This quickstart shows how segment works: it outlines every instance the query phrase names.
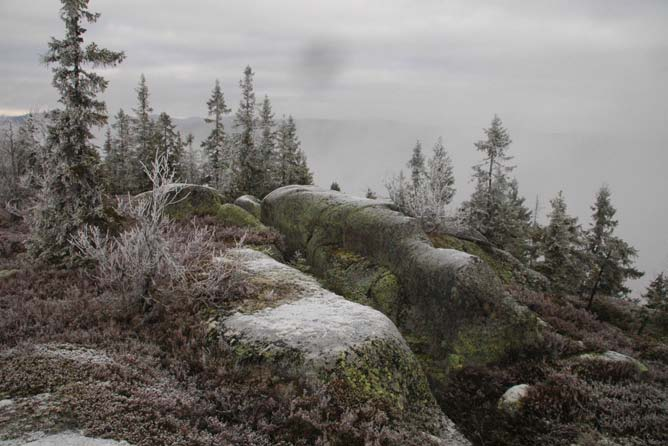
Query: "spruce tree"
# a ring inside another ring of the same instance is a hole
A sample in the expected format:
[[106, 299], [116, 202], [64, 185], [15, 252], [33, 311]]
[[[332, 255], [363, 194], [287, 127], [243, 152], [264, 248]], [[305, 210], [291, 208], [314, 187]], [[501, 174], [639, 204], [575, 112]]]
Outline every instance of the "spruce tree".
[[126, 193], [131, 191], [134, 178], [136, 159], [132, 143], [132, 125], [130, 116], [120, 109], [116, 116], [112, 126], [115, 132], [113, 143], [115, 147], [116, 159], [116, 176], [114, 179], [115, 185], [112, 189], [117, 193]]
[[301, 143], [298, 138], [296, 124], [292, 116], [287, 117], [289, 118], [283, 120], [279, 126], [277, 134], [277, 158], [276, 167], [278, 171], [275, 175], [277, 182], [276, 187], [294, 184], [300, 184], [307, 185], [312, 184], [313, 180], [312, 174], [308, 167], [306, 157], [301, 148]]
[[75, 231], [85, 224], [98, 224], [104, 221], [102, 209], [102, 194], [100, 180], [100, 159], [94, 143], [91, 128], [104, 125], [107, 120], [104, 102], [98, 99], [97, 95], [106, 89], [108, 82], [94, 71], [87, 70], [86, 66], [99, 67], [112, 67], [124, 60], [124, 54], [101, 48], [94, 43], [83, 46], [85, 32], [84, 23], [95, 23], [100, 15], [88, 11], [88, 0], [62, 0], [61, 18], [65, 24], [66, 33], [63, 39], [52, 38], [43, 62], [52, 67], [53, 85], [61, 95], [59, 101], [65, 108], [51, 112], [51, 123], [48, 128], [48, 146], [50, 164], [44, 178], [32, 221], [32, 231], [30, 249], [32, 254], [46, 260], [61, 261], [69, 255], [69, 240]]
[[48, 149], [39, 136], [38, 138], [39, 127], [33, 114], [29, 114], [23, 124], [19, 129], [17, 139], [17, 144], [19, 151], [24, 157], [24, 166], [21, 174], [26, 176], [24, 183], [26, 187], [26, 191], [29, 195], [39, 188], [40, 179], [43, 178], [48, 158]]
[[260, 138], [258, 147], [259, 153], [259, 176], [258, 181], [261, 186], [261, 196], [265, 195], [275, 188], [276, 184], [276, 137], [274, 116], [269, 98], [265, 94], [259, 113], [259, 122]]
[[481, 232], [495, 245], [508, 250], [522, 261], [528, 261], [530, 212], [524, 204], [524, 198], [519, 195], [519, 188], [516, 179], [511, 179], [508, 174], [516, 167], [508, 163], [513, 158], [506, 153], [512, 141], [500, 118], [495, 115], [489, 128], [484, 130], [486, 138], [475, 143], [476, 149], [484, 154], [483, 160], [473, 167], [473, 179], [476, 183], [475, 189], [469, 200], [463, 203], [460, 212], [471, 227]]
[[583, 242], [580, 227], [577, 222], [577, 218], [568, 215], [565, 200], [561, 191], [554, 199], [550, 200], [551, 210], [548, 216], [549, 222], [545, 229], [544, 234], [543, 246], [544, 260], [540, 268], [550, 280], [555, 291], [562, 293], [575, 293], [579, 288], [583, 277], [582, 246]]
[[0, 143], [0, 147], [9, 160], [2, 161], [2, 178], [0, 178], [0, 199], [7, 202], [17, 196], [19, 187], [19, 181], [20, 171], [19, 160], [21, 156], [19, 152], [19, 147], [12, 122], [10, 121], [7, 128], [4, 132], [3, 139]]
[[197, 155], [193, 145], [194, 141], [194, 137], [192, 133], [189, 133], [184, 140], [184, 146], [187, 150], [183, 158], [183, 167], [184, 181], [191, 184], [196, 184], [200, 182], [201, 174], [199, 170]]
[[616, 211], [611, 202], [611, 194], [608, 187], [604, 185], [599, 190], [594, 204], [591, 208], [593, 212], [592, 217], [592, 226], [588, 233], [588, 249], [591, 265], [585, 286], [585, 290], [589, 296], [587, 308], [591, 308], [594, 298], [597, 293], [618, 297], [624, 296], [630, 291], [625, 285], [626, 280], [633, 278], [640, 278], [644, 274], [633, 266], [634, 260], [637, 256], [637, 250], [621, 239], [615, 236], [614, 231], [619, 222], [614, 219]]
[[515, 167], [507, 163], [513, 158], [506, 153], [511, 141], [508, 131], [503, 127], [501, 119], [495, 115], [489, 128], [483, 130], [486, 136], [486, 140], [481, 140], [475, 143], [476, 149], [484, 154], [483, 160], [473, 167], [476, 184], [476, 189], [471, 199], [466, 204], [470, 224], [488, 237], [499, 228], [499, 213], [508, 181], [507, 175]]
[[104, 171], [104, 178], [106, 182], [106, 188], [109, 193], [117, 193], [114, 189], [118, 175], [118, 157], [112, 139], [111, 127], [107, 126], [105, 134], [105, 138], [102, 149], [105, 156], [103, 163]]
[[443, 144], [443, 139], [439, 137], [433, 148], [433, 154], [428, 163], [428, 168], [429, 186], [436, 201], [444, 206], [451, 202], [456, 191], [454, 186], [455, 180], [453, 171], [454, 167], [452, 161]]
[[498, 231], [496, 239], [497, 243], [514, 256], [524, 263], [528, 263], [530, 244], [529, 238], [531, 217], [531, 212], [525, 205], [525, 198], [520, 196], [518, 183], [516, 179], [513, 179], [501, 189], [503, 192], [501, 204], [498, 209]]
[[142, 73], [138, 87], [135, 90], [137, 94], [137, 108], [133, 109], [135, 116], [132, 130], [134, 142], [136, 159], [134, 163], [133, 175], [134, 179], [133, 184], [134, 192], [142, 192], [151, 187], [150, 180], [146, 177], [143, 166], [150, 166], [155, 158], [154, 135], [154, 123], [151, 117], [153, 110], [150, 105], [149, 98], [149, 92], [145, 76]]
[[426, 175], [425, 164], [425, 158], [422, 152], [422, 146], [419, 139], [413, 149], [412, 155], [407, 164], [408, 167], [411, 173], [411, 177], [413, 184], [413, 186], [417, 189], [422, 181], [424, 176]]
[[201, 143], [208, 158], [206, 170], [206, 174], [210, 176], [215, 187], [221, 187], [222, 176], [229, 168], [232, 162], [223, 122], [223, 116], [231, 112], [226, 104], [219, 80], [215, 80], [215, 85], [210, 98], [207, 102], [208, 112], [208, 117], [204, 119], [206, 123], [214, 125], [207, 139]]
[[659, 310], [668, 310], [668, 278], [664, 277], [664, 273], [660, 273], [649, 285], [643, 297], [646, 299], [648, 308]]
[[169, 171], [174, 173], [177, 178], [183, 178], [182, 160], [183, 154], [183, 142], [181, 136], [171, 118], [167, 113], [163, 112], [159, 116], [154, 127], [154, 145], [158, 153], [158, 156], [162, 156], [166, 157]]
[[341, 192], [341, 189], [338, 183], [339, 182], [333, 181], [330, 186], [330, 190], [334, 191]]
[[235, 173], [236, 194], [249, 194], [259, 196], [261, 192], [261, 181], [259, 156], [255, 141], [255, 132], [257, 127], [256, 110], [256, 102], [253, 83], [254, 74], [250, 66], [247, 66], [244, 72], [244, 78], [240, 81], [241, 95], [240, 104], [235, 116], [234, 126], [237, 131], [235, 138], [237, 161]]

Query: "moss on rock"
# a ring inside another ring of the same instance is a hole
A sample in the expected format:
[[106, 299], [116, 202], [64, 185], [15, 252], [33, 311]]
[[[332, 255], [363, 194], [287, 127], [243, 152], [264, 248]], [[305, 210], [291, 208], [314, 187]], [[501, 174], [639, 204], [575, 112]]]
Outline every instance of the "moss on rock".
[[264, 227], [257, 218], [243, 209], [236, 205], [227, 203], [217, 207], [214, 214], [216, 218], [222, 225], [229, 226], [233, 226], [245, 228], [254, 228], [258, 229]]
[[457, 366], [495, 362], [516, 349], [536, 341], [540, 337], [535, 316], [507, 296], [499, 276], [509, 282], [513, 273], [507, 262], [471, 242], [444, 235], [434, 246], [415, 219], [403, 215], [386, 204], [305, 186], [290, 186], [273, 191], [262, 201], [262, 222], [278, 229], [284, 235], [288, 252], [302, 251], [315, 274], [319, 276], [325, 285], [352, 300], [374, 306], [396, 321], [405, 336], [423, 339], [423, 350], [418, 353], [429, 360], [424, 363], [431, 369], [440, 369], [436, 374], [447, 374], [453, 362], [447, 358], [457, 358]]

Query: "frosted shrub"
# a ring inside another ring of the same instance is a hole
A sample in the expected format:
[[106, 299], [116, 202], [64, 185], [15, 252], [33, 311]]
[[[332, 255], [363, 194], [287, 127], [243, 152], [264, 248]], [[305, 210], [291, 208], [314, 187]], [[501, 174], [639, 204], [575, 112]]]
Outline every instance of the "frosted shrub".
[[186, 232], [172, 225], [166, 213], [167, 207], [177, 202], [177, 193], [173, 174], [169, 171], [166, 156], [157, 156], [150, 169], [145, 170], [153, 186], [151, 191], [134, 198], [119, 200], [119, 211], [134, 222], [133, 226], [115, 237], [103, 233], [96, 227], [85, 226], [70, 239], [70, 243], [77, 248], [83, 257], [90, 259], [96, 263], [95, 277], [100, 285], [121, 291], [123, 295], [141, 300], [147, 307], [153, 303], [152, 291], [158, 282], [176, 283], [185, 280], [189, 272], [194, 271], [204, 254], [212, 253], [213, 248], [211, 232], [207, 229], [194, 227]]
[[423, 182], [415, 184], [401, 173], [386, 181], [386, 186], [390, 200], [394, 202], [401, 211], [405, 214], [419, 219], [424, 229], [428, 231], [437, 228], [442, 221], [456, 218], [456, 213], [451, 210], [449, 206], [449, 200], [445, 200], [437, 187], [429, 178], [425, 177]]
[[390, 198], [405, 214], [419, 219], [426, 230], [434, 230], [446, 218], [451, 219], [454, 213], [449, 210], [449, 205], [455, 193], [453, 167], [452, 162], [440, 137], [434, 146], [432, 158], [426, 160], [422, 152], [422, 144], [418, 141], [407, 165], [410, 170], [410, 178], [406, 178], [402, 172], [386, 181], [386, 187]]

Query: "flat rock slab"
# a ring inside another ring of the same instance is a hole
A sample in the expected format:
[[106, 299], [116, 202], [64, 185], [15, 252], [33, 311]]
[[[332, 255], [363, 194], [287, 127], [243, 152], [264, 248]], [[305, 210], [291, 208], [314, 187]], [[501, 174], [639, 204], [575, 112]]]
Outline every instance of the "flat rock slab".
[[306, 360], [321, 366], [332, 366], [343, 353], [353, 348], [376, 339], [387, 341], [391, 340], [403, 346], [403, 340], [394, 324], [383, 314], [371, 308], [348, 301], [332, 293], [324, 293], [320, 295], [306, 297], [294, 302], [281, 305], [275, 308], [266, 309], [253, 314], [236, 314], [224, 321], [226, 336], [234, 335], [243, 337], [244, 341], [266, 345], [275, 345], [295, 349], [303, 353]]
[[347, 300], [340, 296], [325, 289], [312, 277], [292, 267], [278, 262], [264, 253], [250, 249], [235, 249], [228, 252], [222, 261], [235, 265], [238, 273], [254, 284], [268, 288], [281, 296], [273, 301], [265, 301], [267, 308], [260, 309], [256, 306], [250, 310], [237, 312], [223, 320], [221, 328], [224, 338], [233, 342], [241, 341], [262, 351], [279, 350], [291, 350], [297, 353], [314, 368], [333, 367], [336, 361], [346, 352], [374, 341], [390, 342], [409, 355], [413, 355], [393, 322], [379, 311]]

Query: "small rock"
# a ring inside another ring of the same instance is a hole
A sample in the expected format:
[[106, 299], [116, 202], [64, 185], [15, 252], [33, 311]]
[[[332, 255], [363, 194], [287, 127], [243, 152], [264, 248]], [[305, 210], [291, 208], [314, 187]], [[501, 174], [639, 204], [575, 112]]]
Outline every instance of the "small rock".
[[12, 278], [18, 274], [19, 270], [12, 269], [10, 270], [0, 270], [0, 280]]
[[641, 362], [634, 358], [624, 354], [618, 352], [612, 351], [607, 351], [603, 353], [589, 353], [583, 354], [578, 356], [578, 359], [586, 361], [592, 361], [617, 362], [628, 363], [634, 365], [638, 372], [643, 373], [648, 371], [648, 367]]
[[14, 404], [14, 401], [10, 399], [2, 399], [4, 400], [0, 400], [0, 409], [10, 406]]
[[261, 217], [261, 203], [259, 199], [254, 196], [250, 195], [243, 195], [235, 200], [234, 204], [240, 207], [260, 220]]
[[524, 398], [527, 396], [531, 386], [527, 384], [519, 384], [510, 388], [503, 394], [499, 400], [498, 405], [498, 409], [512, 415], [516, 414], [522, 407]]

